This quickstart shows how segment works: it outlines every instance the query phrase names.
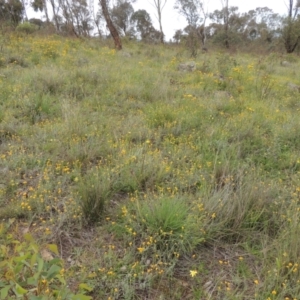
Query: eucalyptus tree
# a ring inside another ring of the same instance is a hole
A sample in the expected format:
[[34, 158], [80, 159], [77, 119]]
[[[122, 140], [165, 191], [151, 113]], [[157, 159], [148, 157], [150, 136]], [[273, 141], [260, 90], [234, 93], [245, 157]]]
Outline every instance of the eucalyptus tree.
[[273, 10], [267, 7], [258, 7], [254, 10], [250, 10], [248, 13], [243, 14], [246, 19], [245, 26], [245, 31], [249, 36], [253, 40], [258, 40], [261, 42], [265, 42], [270, 43], [274, 41], [280, 34], [280, 29], [282, 26], [282, 17], [278, 14], [273, 12]]
[[114, 24], [124, 36], [132, 36], [133, 34], [132, 22], [131, 18], [134, 12], [134, 9], [130, 1], [118, 0], [116, 4], [112, 7], [111, 12], [111, 17]]
[[35, 12], [39, 12], [37, 11], [43, 12], [44, 10], [45, 14], [45, 15], [47, 23], [51, 22], [50, 21], [48, 13], [47, 3], [46, 0], [34, 0], [30, 3], [31, 5], [31, 6]]
[[59, 1], [53, 0], [49, 0], [49, 1], [52, 11], [53, 20], [57, 31], [60, 31], [61, 24], [62, 22], [62, 18], [59, 13], [60, 13], [60, 6], [58, 2]]
[[297, 1], [293, 0], [288, 0], [287, 7], [288, 12], [287, 16], [283, 21], [283, 25], [282, 35], [284, 43], [285, 48], [288, 54], [294, 52], [297, 47], [299, 43], [300, 37], [300, 1], [298, 0]]
[[[102, 25], [105, 21], [103, 16], [101, 12], [101, 8], [99, 6], [100, 3], [93, 0], [89, 0], [88, 7], [89, 5], [89, 10], [91, 21], [96, 27], [98, 36], [101, 37], [102, 37], [103, 32], [102, 29]], [[97, 9], [94, 8], [98, 7], [97, 8]]]
[[197, 34], [200, 38], [203, 46], [205, 46], [206, 37], [206, 33], [205, 29], [206, 25], [206, 21], [208, 17], [207, 4], [204, 0], [176, 0], [174, 8], [177, 9], [180, 14], [184, 16], [189, 26], [196, 29], [197, 30]]
[[73, 27], [77, 34], [83, 36], [90, 36], [90, 33], [93, 29], [91, 16], [88, 4], [86, 0], [72, 0], [70, 4], [70, 8], [69, 13], [72, 17], [73, 23]]
[[[229, 48], [231, 43], [236, 42], [242, 39], [242, 36], [246, 27], [246, 22], [249, 17], [247, 14], [240, 14], [238, 11], [238, 7], [234, 6], [229, 6], [229, 0], [221, 0], [221, 9], [217, 9], [208, 15], [212, 22], [210, 26], [212, 28], [214, 28], [215, 41], [219, 42], [227, 48]], [[254, 31], [251, 33], [254, 34]]]
[[203, 50], [205, 48], [206, 36], [206, 21], [208, 17], [207, 3], [203, 0], [176, 0], [174, 8], [182, 15], [184, 16], [188, 24], [185, 30], [187, 34], [186, 43], [191, 52], [191, 56], [197, 56], [197, 50], [199, 47], [199, 41], [201, 42]]
[[111, 18], [109, 10], [108, 1], [106, 0], [100, 0], [100, 4], [102, 9], [102, 13], [105, 19], [106, 23], [107, 26], [113, 39], [114, 39], [115, 47], [117, 50], [121, 50], [122, 48], [122, 44], [121, 39], [119, 33], [114, 24]]
[[93, 28], [92, 24], [91, 26], [92, 20], [90, 10], [87, 0], [32, 0], [31, 3], [32, 8], [37, 12], [45, 12], [46, 20], [48, 24], [50, 22], [49, 18], [48, 9], [49, 6], [52, 10], [50, 14], [55, 25], [57, 32], [68, 34], [73, 34], [77, 36], [89, 36]]
[[164, 34], [162, 26], [162, 12], [167, 2], [167, 0], [151, 0], [151, 2], [154, 6], [156, 10], [156, 16], [159, 23], [160, 33], [160, 39], [161, 43], [164, 43]]
[[[40, 11], [41, 12], [45, 12], [46, 20], [48, 24], [50, 21], [50, 19], [49, 15], [52, 16], [52, 21], [54, 24], [57, 32], [61, 31], [61, 28], [64, 22], [64, 19], [62, 13], [62, 9], [61, 0], [32, 0], [30, 4], [34, 11], [36, 12]], [[50, 7], [50, 13], [48, 10]]]
[[222, 44], [227, 48], [229, 48], [230, 44], [240, 36], [243, 32], [246, 26], [245, 22], [245, 18], [238, 12], [238, 7], [230, 6], [232, 7], [227, 7], [227, 0], [226, 3], [221, 10], [215, 10], [211, 13], [209, 15], [210, 20], [212, 21], [209, 27], [213, 30], [214, 36], [214, 41]]
[[133, 23], [135, 32], [142, 41], [147, 42], [153, 42], [160, 41], [161, 36], [161, 32], [157, 31], [153, 26], [151, 18], [148, 12], [147, 11], [142, 9], [143, 10], [138, 10], [132, 15], [131, 20]]
[[224, 28], [224, 43], [226, 48], [229, 48], [229, 32], [228, 34], [229, 28], [229, 0], [221, 0], [222, 8], [223, 12]]
[[92, 31], [93, 27], [88, 4], [86, 0], [58, 0], [56, 5], [57, 7], [57, 13], [56, 18], [59, 28], [58, 30], [63, 33], [70, 35], [81, 36], [90, 36], [90, 32]]
[[18, 0], [0, 0], [0, 22], [7, 22], [16, 25], [21, 22], [23, 18], [24, 10], [24, 6], [22, 1]]

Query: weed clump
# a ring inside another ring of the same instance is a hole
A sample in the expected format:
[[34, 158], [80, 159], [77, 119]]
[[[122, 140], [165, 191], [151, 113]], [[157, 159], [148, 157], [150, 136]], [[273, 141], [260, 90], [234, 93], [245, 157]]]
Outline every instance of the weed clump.
[[97, 173], [89, 173], [82, 178], [81, 182], [79, 182], [78, 187], [79, 204], [82, 211], [83, 221], [90, 225], [101, 221], [105, 211], [106, 205], [112, 193], [108, 179], [101, 175]]
[[7, 234], [7, 230], [15, 221], [11, 219], [8, 228], [1, 224], [0, 231], [0, 239], [2, 246], [0, 249], [0, 257], [1, 271], [0, 278], [1, 282], [0, 289], [1, 299], [16, 299], [20, 298], [29, 299], [85, 299], [87, 300], [91, 298], [82, 294], [74, 294], [68, 289], [65, 274], [64, 263], [62, 259], [55, 257], [59, 255], [58, 249], [55, 244], [49, 244], [42, 248], [37, 245], [30, 233], [25, 234], [22, 242], [14, 240], [11, 234]]
[[193, 208], [184, 197], [173, 197], [157, 196], [153, 195], [151, 199], [135, 198], [133, 205], [128, 209], [125, 207], [122, 208], [122, 218], [125, 223], [124, 227], [127, 233], [135, 238], [135, 243], [136, 251], [145, 259], [149, 259], [152, 261], [160, 261], [174, 266], [179, 257], [186, 253], [190, 253], [194, 248], [205, 240], [202, 220], [204, 215], [198, 214], [192, 214]]

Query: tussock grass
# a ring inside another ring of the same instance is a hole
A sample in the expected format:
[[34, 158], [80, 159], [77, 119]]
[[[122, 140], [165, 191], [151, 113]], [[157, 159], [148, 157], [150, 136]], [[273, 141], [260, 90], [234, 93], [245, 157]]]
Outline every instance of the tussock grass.
[[[0, 249], [0, 256], [6, 267], [25, 252], [33, 263], [44, 245], [56, 243], [59, 251], [55, 255], [61, 257], [55, 275], [63, 279], [59, 287], [64, 300], [77, 294], [95, 299], [299, 299], [299, 197], [300, 193], [299, 122], [299, 93], [288, 88], [289, 81], [298, 84], [298, 57], [286, 57], [274, 54], [264, 57], [210, 52], [196, 59], [197, 70], [191, 74], [177, 71], [177, 64], [191, 60], [179, 46], [144, 45], [127, 41], [125, 45], [132, 57], [124, 57], [110, 47], [109, 41], [63, 39], [57, 36], [41, 37], [7, 35], [0, 57], [0, 193], [1, 243], [6, 246]], [[0, 275], [1, 281], [9, 288], [12, 300], [16, 295], [6, 274]], [[16, 281], [26, 292], [18, 290], [29, 297], [29, 283]], [[291, 67], [283, 67], [280, 62], [284, 59], [290, 62]], [[30, 241], [23, 243], [24, 234], [32, 234]], [[54, 288], [54, 281], [42, 282]], [[45, 296], [46, 289], [40, 289], [40, 296]]]

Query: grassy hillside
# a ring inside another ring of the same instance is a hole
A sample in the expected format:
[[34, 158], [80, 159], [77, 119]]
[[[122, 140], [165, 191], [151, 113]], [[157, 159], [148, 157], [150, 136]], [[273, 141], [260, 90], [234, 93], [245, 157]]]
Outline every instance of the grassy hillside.
[[300, 127], [299, 58], [295, 56], [283, 57], [274, 53], [263, 57], [240, 54], [233, 55], [211, 51], [196, 58], [197, 71], [183, 72], [177, 70], [178, 64], [190, 60], [188, 52], [178, 46], [125, 43], [125, 52], [116, 52], [108, 44], [94, 40], [83, 41], [58, 37], [7, 36], [0, 39], [0, 270], [0, 299], [144, 299], [300, 299], [300, 222]]

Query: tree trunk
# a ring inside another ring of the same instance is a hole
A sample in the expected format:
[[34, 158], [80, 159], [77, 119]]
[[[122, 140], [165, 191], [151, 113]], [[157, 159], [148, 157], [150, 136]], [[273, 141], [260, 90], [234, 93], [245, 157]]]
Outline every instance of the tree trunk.
[[53, 17], [55, 24], [57, 32], [58, 31], [60, 30], [60, 25], [58, 19], [58, 17], [56, 9], [57, 9], [55, 4], [54, 0], [50, 0], [50, 2], [52, 9]]
[[26, 6], [26, 2], [23, 0], [22, 1], [22, 6], [23, 4], [24, 13], [23, 11], [26, 21], [28, 21], [28, 18]]
[[158, 17], [160, 29], [160, 39], [161, 43], [164, 43], [164, 35], [162, 27], [162, 23], [161, 12], [160, 2], [159, 4], [158, 11]]
[[285, 41], [285, 47], [288, 54], [293, 53], [298, 45], [300, 37], [299, 35], [296, 40], [297, 41], [292, 41], [291, 34], [289, 31], [287, 38], [286, 36]]
[[43, 6], [45, 13], [47, 24], [48, 26], [50, 22], [48, 12], [47, 4], [46, 0], [43, 0]]
[[225, 22], [224, 26], [225, 32], [225, 47], [228, 48], [229, 48], [229, 37], [228, 33], [229, 29], [229, 17], [228, 4], [228, 0], [226, 0], [225, 3], [225, 16], [224, 20]]
[[[286, 27], [286, 31], [284, 35], [284, 43], [287, 53], [293, 53], [298, 45], [300, 38], [300, 34], [299, 36], [297, 28], [299, 25], [297, 24], [299, 23], [295, 24], [297, 20], [296, 19], [298, 15], [298, 1], [294, 8], [294, 0], [289, 0], [287, 23]], [[295, 30], [297, 34], [297, 36], [295, 36]], [[293, 12], [294, 10], [294, 14], [293, 16]]]
[[160, 31], [160, 42], [163, 43], [164, 43], [164, 35], [162, 27], [162, 11], [167, 1], [168, 0], [154, 0], [154, 5], [157, 11], [157, 18], [159, 23]]
[[202, 25], [197, 28], [196, 29], [196, 33], [200, 39], [200, 40], [202, 44], [202, 49], [205, 48], [206, 37], [205, 30], [205, 24]]
[[109, 12], [107, 6], [107, 0], [100, 0], [101, 8], [102, 8], [102, 12], [105, 18], [107, 25], [108, 28], [114, 40], [116, 50], [122, 50], [122, 45], [121, 40], [119, 34], [112, 21], [110, 17]]

